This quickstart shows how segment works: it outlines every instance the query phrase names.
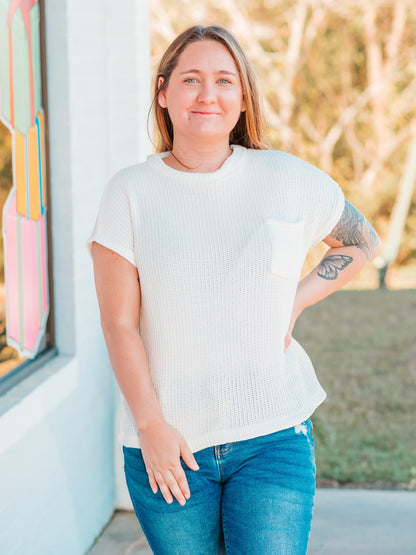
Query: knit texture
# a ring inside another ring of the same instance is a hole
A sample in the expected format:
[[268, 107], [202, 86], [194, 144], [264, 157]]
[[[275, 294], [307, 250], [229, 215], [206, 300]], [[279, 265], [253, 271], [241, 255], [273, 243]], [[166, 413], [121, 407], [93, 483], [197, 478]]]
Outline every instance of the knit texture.
[[[233, 153], [216, 172], [208, 173], [182, 172], [167, 166], [163, 159], [168, 153], [150, 155], [145, 162], [122, 169], [111, 178], [104, 192], [94, 229], [87, 243], [89, 251], [94, 240], [118, 253], [138, 268], [141, 288], [141, 306], [139, 330], [145, 346], [152, 379], [166, 421], [182, 433], [193, 452], [210, 446], [252, 438], [293, 426], [307, 419], [326, 396], [317, 378], [309, 357], [295, 338], [285, 354], [283, 348], [299, 277], [308, 250], [329, 234], [339, 220], [344, 207], [344, 195], [335, 181], [324, 172], [292, 155], [278, 151], [249, 149], [232, 145]], [[140, 439], [134, 419], [124, 398], [119, 440], [125, 446], [140, 447]]]

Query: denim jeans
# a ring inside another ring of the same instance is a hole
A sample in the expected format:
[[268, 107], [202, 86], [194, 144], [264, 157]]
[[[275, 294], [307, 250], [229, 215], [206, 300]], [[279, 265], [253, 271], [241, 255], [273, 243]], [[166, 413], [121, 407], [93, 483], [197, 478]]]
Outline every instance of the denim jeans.
[[155, 555], [217, 555], [225, 551], [229, 555], [306, 555], [311, 524], [315, 490], [315, 464], [311, 422], [310, 418], [301, 424], [284, 430], [251, 439], [214, 446], [195, 452], [194, 456], [200, 468], [197, 472], [189, 469], [181, 459], [181, 463], [186, 473], [191, 495], [183, 507], [174, 499], [172, 504], [167, 504], [159, 490], [155, 495], [151, 490], [140, 449], [123, 446], [126, 482], [136, 515], [152, 550]]

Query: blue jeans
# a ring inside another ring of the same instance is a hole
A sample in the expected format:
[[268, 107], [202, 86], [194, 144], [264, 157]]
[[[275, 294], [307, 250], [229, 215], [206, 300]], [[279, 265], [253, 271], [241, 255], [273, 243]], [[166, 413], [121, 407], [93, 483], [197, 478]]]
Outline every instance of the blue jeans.
[[219, 445], [200, 450], [194, 456], [200, 468], [197, 472], [189, 469], [181, 458], [181, 464], [185, 471], [191, 494], [185, 505], [181, 506], [174, 497], [173, 504], [167, 504], [159, 490], [155, 495], [151, 490], [140, 449], [123, 446], [126, 482], [136, 515], [152, 550], [155, 555], [217, 555], [225, 550], [228, 555], [306, 555], [311, 524], [315, 490], [315, 463], [311, 421], [309, 419], [300, 425], [252, 439]]

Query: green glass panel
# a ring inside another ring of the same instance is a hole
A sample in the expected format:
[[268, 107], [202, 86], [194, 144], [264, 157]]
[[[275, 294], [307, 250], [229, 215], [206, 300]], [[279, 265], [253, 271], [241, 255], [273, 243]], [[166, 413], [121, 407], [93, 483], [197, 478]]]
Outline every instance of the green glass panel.
[[10, 103], [9, 86], [10, 88], [9, 79], [9, 58], [8, 37], [7, 16], [10, 0], [0, 0], [0, 96], [1, 106], [0, 104], [1, 115], [5, 120], [10, 121]]
[[28, 37], [25, 30], [22, 14], [19, 8], [15, 13], [12, 22], [13, 60], [14, 101], [14, 117], [15, 123], [14, 127], [23, 134], [26, 134], [31, 125], [30, 102], [29, 58], [28, 47]]
[[42, 104], [41, 91], [41, 71], [40, 48], [40, 21], [39, 6], [36, 2], [32, 8], [30, 13], [31, 29], [32, 57], [34, 88], [34, 103], [35, 117], [38, 112]]

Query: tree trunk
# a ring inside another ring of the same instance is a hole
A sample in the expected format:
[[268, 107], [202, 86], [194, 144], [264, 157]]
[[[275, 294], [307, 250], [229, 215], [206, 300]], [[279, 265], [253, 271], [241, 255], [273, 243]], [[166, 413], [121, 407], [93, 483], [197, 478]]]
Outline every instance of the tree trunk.
[[396, 201], [392, 211], [387, 239], [384, 251], [381, 257], [381, 262], [379, 268], [379, 289], [386, 286], [385, 281], [388, 268], [395, 260], [397, 256], [403, 231], [405, 226], [407, 215], [410, 207], [414, 186], [416, 179], [416, 125], [415, 127], [413, 139], [410, 145], [403, 176], [399, 185]]

